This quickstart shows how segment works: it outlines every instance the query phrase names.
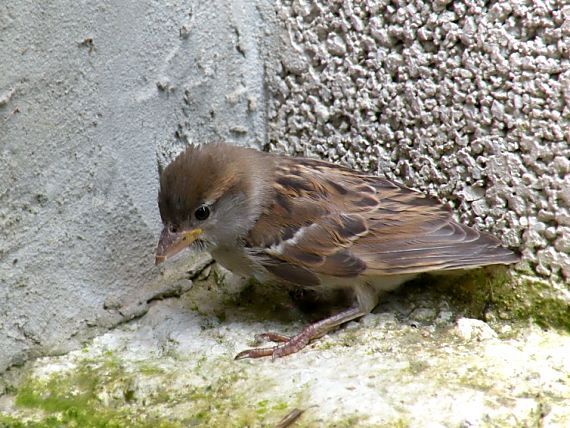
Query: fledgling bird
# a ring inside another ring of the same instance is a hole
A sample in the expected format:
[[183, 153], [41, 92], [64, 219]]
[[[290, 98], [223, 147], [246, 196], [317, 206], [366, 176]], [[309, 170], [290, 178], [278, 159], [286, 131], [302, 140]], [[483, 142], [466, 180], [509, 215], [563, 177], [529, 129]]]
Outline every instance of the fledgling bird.
[[190, 146], [165, 168], [161, 175], [158, 201], [161, 218], [164, 225], [156, 252], [156, 264], [190, 246], [208, 251], [217, 262], [234, 273], [246, 277], [254, 277], [261, 283], [273, 283], [287, 287], [320, 291], [343, 289], [351, 292], [354, 302], [350, 308], [306, 327], [295, 336], [288, 337], [273, 333], [264, 333], [258, 337], [280, 343], [273, 347], [249, 349], [240, 353], [235, 358], [281, 357], [296, 352], [341, 324], [368, 314], [377, 304], [382, 292], [389, 291], [423, 272], [476, 268], [484, 265], [516, 263], [520, 258], [510, 250], [503, 248], [495, 237], [454, 221], [449, 211], [436, 200], [384, 178], [369, 175], [323, 161], [288, 157], [221, 143], [212, 143], [199, 146]]

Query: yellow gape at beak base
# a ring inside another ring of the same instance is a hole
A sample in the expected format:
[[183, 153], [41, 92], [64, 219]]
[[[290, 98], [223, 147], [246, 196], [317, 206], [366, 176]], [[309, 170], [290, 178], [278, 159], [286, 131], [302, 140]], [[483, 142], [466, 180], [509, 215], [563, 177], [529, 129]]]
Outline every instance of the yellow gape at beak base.
[[183, 232], [182, 236], [182, 240], [185, 244], [189, 245], [194, 241], [203, 233], [203, 229], [194, 229], [192, 230], [187, 232]]

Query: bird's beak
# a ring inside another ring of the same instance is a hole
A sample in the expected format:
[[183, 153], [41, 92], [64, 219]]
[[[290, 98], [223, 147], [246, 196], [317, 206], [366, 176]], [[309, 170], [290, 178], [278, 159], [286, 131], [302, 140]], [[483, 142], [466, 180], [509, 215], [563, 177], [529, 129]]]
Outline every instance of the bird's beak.
[[168, 227], [164, 227], [161, 233], [156, 251], [155, 262], [155, 266], [163, 262], [168, 258], [173, 256], [189, 246], [203, 233], [203, 229], [193, 229], [189, 231], [178, 232], [176, 233], [170, 231]]

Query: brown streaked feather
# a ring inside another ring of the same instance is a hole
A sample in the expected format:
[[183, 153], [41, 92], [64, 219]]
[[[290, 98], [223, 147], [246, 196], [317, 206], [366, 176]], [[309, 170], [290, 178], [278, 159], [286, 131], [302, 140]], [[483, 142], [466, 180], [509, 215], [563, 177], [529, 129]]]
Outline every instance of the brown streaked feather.
[[263, 252], [262, 263], [271, 266], [269, 270], [278, 277], [294, 282], [282, 266], [277, 269], [273, 265], [287, 264], [318, 274], [339, 277], [355, 277], [362, 274], [373, 276], [415, 273], [427, 271], [465, 268], [483, 265], [515, 262], [519, 258], [509, 250], [501, 248], [499, 241], [490, 235], [455, 222], [446, 208], [434, 199], [383, 178], [365, 175], [348, 169], [316, 160], [280, 158], [274, 183], [275, 197], [273, 205], [266, 209], [246, 239], [247, 246]]

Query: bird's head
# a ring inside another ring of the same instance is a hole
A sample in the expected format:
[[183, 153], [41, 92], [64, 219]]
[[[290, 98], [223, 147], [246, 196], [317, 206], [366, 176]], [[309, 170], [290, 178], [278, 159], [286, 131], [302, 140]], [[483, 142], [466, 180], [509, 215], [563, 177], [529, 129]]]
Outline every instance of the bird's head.
[[220, 143], [214, 143], [198, 146], [190, 146], [165, 168], [161, 175], [158, 203], [163, 226], [156, 252], [156, 265], [170, 257], [191, 246], [207, 249], [234, 244], [249, 231], [260, 214], [263, 203], [267, 198], [267, 186], [263, 184], [269, 181], [269, 160], [261, 152]]

